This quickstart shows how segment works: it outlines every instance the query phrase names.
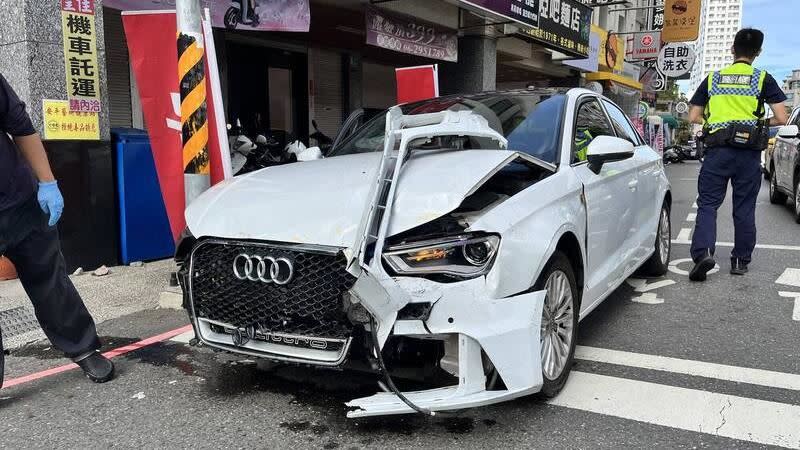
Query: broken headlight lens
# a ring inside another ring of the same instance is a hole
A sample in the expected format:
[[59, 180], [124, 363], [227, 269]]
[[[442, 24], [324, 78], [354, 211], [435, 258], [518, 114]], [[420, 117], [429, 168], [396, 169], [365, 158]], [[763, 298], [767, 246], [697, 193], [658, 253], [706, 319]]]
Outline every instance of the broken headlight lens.
[[489, 270], [499, 247], [500, 237], [495, 235], [476, 235], [467, 234], [432, 240], [406, 243], [387, 248], [383, 254], [384, 261], [397, 275], [416, 275], [439, 274], [454, 276], [460, 278], [471, 278], [486, 274]]

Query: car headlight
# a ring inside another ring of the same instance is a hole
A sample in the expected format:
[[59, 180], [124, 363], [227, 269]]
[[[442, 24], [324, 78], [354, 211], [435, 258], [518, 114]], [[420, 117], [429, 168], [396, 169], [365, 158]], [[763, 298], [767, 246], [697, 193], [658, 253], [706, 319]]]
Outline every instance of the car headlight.
[[387, 248], [383, 254], [384, 260], [397, 275], [419, 275], [440, 274], [449, 275], [461, 278], [473, 278], [487, 273], [490, 269], [499, 247], [500, 237], [495, 235], [477, 235], [466, 234], [445, 238], [401, 244]]

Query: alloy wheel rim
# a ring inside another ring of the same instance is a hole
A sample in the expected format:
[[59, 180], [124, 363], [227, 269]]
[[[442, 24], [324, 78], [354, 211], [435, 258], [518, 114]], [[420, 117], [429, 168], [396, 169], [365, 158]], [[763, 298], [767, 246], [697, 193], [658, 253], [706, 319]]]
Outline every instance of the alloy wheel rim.
[[540, 350], [543, 373], [548, 380], [555, 380], [561, 375], [566, 366], [572, 344], [574, 325], [573, 295], [568, 278], [564, 272], [558, 270], [549, 275], [545, 285], [546, 294], [542, 316], [540, 336]]
[[671, 242], [671, 234], [668, 211], [665, 209], [662, 210], [659, 228], [660, 236], [659, 235], [660, 243], [660, 260], [662, 264], [668, 262]]

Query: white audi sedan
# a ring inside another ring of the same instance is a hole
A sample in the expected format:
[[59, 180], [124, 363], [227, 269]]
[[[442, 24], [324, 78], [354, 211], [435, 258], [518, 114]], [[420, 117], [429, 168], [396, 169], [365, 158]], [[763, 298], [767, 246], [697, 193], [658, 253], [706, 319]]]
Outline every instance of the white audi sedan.
[[[666, 273], [670, 252], [670, 189], [659, 154], [647, 146], [620, 108], [607, 99], [583, 88], [500, 92], [447, 97], [395, 107], [362, 126], [323, 159], [274, 167], [226, 181], [204, 194], [186, 209], [187, 228], [175, 254], [187, 307], [199, 342], [228, 352], [282, 362], [339, 369], [361, 368], [381, 375], [375, 395], [350, 401], [348, 417], [450, 410], [487, 405], [535, 393], [548, 397], [557, 395], [569, 375], [580, 321], [636, 271], [657, 277]], [[428, 389], [403, 393], [394, 381], [413, 377]]]

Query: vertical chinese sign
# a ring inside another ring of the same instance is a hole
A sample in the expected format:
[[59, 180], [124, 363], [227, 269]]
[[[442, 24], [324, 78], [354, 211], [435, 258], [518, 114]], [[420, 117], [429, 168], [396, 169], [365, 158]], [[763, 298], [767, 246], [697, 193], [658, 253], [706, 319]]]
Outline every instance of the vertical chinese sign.
[[99, 77], [99, 70], [97, 62], [97, 42], [95, 28], [95, 9], [94, 0], [59, 0], [61, 8], [63, 43], [67, 91], [70, 111], [81, 112], [99, 112], [101, 108]]

